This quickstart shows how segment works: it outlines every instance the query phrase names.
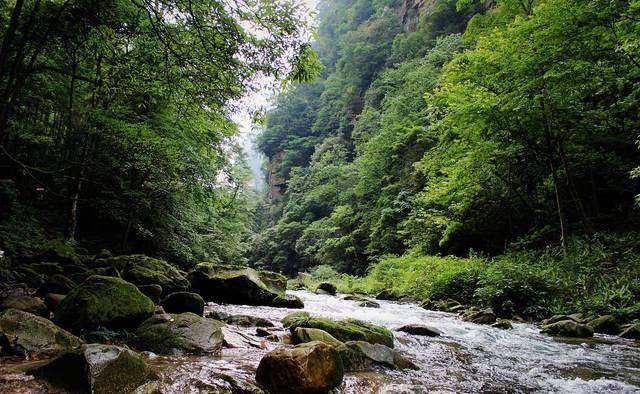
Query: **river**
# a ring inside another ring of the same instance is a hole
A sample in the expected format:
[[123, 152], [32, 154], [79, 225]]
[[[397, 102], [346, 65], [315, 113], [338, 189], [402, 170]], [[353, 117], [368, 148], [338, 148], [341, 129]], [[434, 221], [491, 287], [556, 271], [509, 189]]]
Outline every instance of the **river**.
[[[293, 291], [305, 301], [305, 310], [316, 316], [334, 319], [356, 318], [394, 329], [405, 324], [426, 324], [439, 329], [444, 333], [441, 337], [419, 337], [395, 331], [396, 349], [402, 352], [420, 367], [419, 371], [394, 371], [384, 370], [368, 373], [347, 373], [341, 387], [333, 390], [332, 394], [456, 393], [569, 393], [573, 394], [640, 393], [640, 345], [636, 342], [615, 337], [598, 335], [592, 340], [562, 341], [540, 334], [538, 328], [529, 324], [515, 324], [513, 329], [505, 330], [464, 322], [456, 315], [425, 310], [415, 305], [379, 300], [380, 308], [361, 308], [356, 301], [344, 301], [341, 296], [316, 295], [305, 291]], [[259, 361], [265, 353], [281, 345], [255, 336], [255, 328], [240, 328], [235, 330], [233, 342], [245, 342], [232, 349], [225, 348], [220, 359], [205, 357], [151, 356], [151, 362], [162, 372], [162, 393], [226, 393], [223, 388], [238, 394], [258, 393], [253, 377]], [[207, 310], [223, 311], [232, 314], [245, 314], [266, 318], [281, 327], [279, 321], [292, 310], [280, 308], [209, 304]], [[31, 381], [24, 386], [37, 387], [36, 382]], [[55, 392], [41, 388], [32, 392]]]

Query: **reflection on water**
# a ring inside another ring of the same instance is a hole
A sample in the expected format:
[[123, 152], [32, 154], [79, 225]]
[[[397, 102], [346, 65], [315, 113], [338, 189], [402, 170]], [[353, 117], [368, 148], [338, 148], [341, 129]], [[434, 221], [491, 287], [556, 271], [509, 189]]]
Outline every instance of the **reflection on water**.
[[[408, 393], [571, 393], [580, 394], [599, 393], [640, 393], [640, 346], [635, 342], [604, 335], [588, 341], [560, 341], [540, 334], [535, 326], [526, 324], [515, 324], [512, 330], [504, 330], [463, 322], [455, 315], [424, 310], [416, 305], [379, 301], [381, 308], [360, 308], [355, 301], [346, 301], [338, 297], [317, 295], [306, 292], [291, 292], [305, 300], [305, 310], [313, 315], [334, 319], [357, 318], [394, 329], [405, 324], [426, 324], [440, 329], [445, 335], [437, 338], [413, 336], [396, 331], [396, 348], [404, 353], [420, 367], [419, 371], [380, 371], [368, 373], [347, 374], [342, 385], [332, 394], [344, 393], [361, 394], [370, 393], [391, 394]], [[239, 328], [240, 332], [251, 339], [252, 343], [243, 348], [224, 349], [222, 357], [218, 359], [207, 357], [150, 356], [150, 362], [161, 371], [162, 381], [160, 388], [163, 393], [218, 393], [257, 394], [262, 392], [255, 385], [254, 376], [258, 363], [264, 354], [280, 345], [255, 336], [255, 328]], [[276, 331], [285, 332], [279, 321], [293, 310], [277, 308], [211, 304], [207, 310], [221, 310], [231, 314], [245, 314], [263, 317], [277, 324]], [[10, 367], [0, 365], [0, 374], [16, 380], [10, 383], [0, 381], [0, 392], [51, 393], [55, 391], [41, 383], [12, 372]]]

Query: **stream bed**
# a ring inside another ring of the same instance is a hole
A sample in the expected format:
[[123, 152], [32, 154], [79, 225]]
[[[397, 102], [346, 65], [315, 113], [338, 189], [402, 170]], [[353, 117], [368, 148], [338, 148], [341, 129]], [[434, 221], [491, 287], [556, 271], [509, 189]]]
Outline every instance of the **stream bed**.
[[[505, 330], [464, 322], [458, 316], [448, 313], [428, 311], [412, 304], [384, 301], [379, 301], [380, 308], [362, 308], [357, 302], [343, 300], [341, 296], [316, 295], [305, 291], [293, 291], [305, 302], [305, 310], [316, 316], [334, 319], [354, 318], [384, 326], [392, 330], [406, 324], [427, 324], [444, 332], [442, 337], [419, 337], [395, 331], [395, 347], [420, 367], [420, 371], [395, 371], [383, 370], [367, 373], [348, 373], [340, 387], [331, 394], [408, 393], [573, 393], [577, 394], [602, 393], [640, 393], [640, 347], [637, 342], [609, 336], [597, 336], [592, 340], [564, 341], [540, 334], [538, 328], [529, 324], [515, 324], [513, 329]], [[235, 348], [224, 348], [222, 358], [183, 356], [150, 356], [150, 362], [161, 371], [162, 381], [159, 387], [164, 394], [203, 393], [261, 393], [255, 385], [254, 376], [258, 363], [264, 354], [281, 345], [255, 336], [256, 328], [233, 328], [231, 341], [239, 345]], [[32, 379], [11, 372], [10, 368], [0, 366], [0, 391], [22, 393], [58, 393], [54, 389]], [[294, 310], [266, 307], [209, 304], [205, 310], [257, 316], [270, 320], [284, 332], [279, 320]], [[16, 380], [7, 383], [6, 376]]]

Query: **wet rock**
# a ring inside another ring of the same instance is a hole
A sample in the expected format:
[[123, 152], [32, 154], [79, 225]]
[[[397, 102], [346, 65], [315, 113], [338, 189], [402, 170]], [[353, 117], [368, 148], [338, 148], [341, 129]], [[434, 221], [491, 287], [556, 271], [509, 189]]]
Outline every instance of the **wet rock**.
[[391, 290], [387, 289], [385, 289], [378, 293], [375, 298], [378, 300], [398, 301], [399, 297], [398, 296], [394, 294]]
[[61, 388], [69, 392], [84, 392], [96, 394], [111, 394], [132, 393], [137, 387], [157, 378], [157, 374], [145, 361], [142, 356], [128, 349], [115, 346], [94, 344], [86, 345], [75, 351], [62, 354], [44, 365], [34, 368], [29, 372], [33, 375], [47, 380], [53, 385]]
[[366, 297], [361, 295], [356, 294], [353, 294], [343, 297], [343, 300], [352, 301], [363, 302], [368, 301], [370, 300]]
[[286, 278], [280, 274], [259, 272], [248, 267], [202, 263], [197, 265], [195, 269], [188, 274], [193, 290], [200, 294], [206, 301], [210, 301], [234, 304], [255, 305], [271, 305], [276, 297], [283, 297], [286, 286]]
[[80, 346], [82, 342], [79, 338], [65, 331], [48, 320], [44, 318], [22, 311], [14, 309], [8, 309], [0, 314], [0, 345], [3, 351], [8, 353], [21, 355], [27, 358], [42, 356], [52, 356], [63, 352], [72, 350]]
[[447, 310], [447, 312], [452, 313], [460, 313], [462, 312], [467, 308], [463, 305], [455, 305]]
[[271, 335], [273, 335], [273, 333], [266, 329], [261, 327], [257, 327], [256, 330], [256, 335], [259, 337], [267, 337]]
[[40, 316], [48, 317], [48, 310], [43, 300], [39, 298], [33, 297], [18, 293], [15, 293], [8, 296], [0, 301], [0, 311], [11, 309], [15, 309], [19, 310]]
[[502, 329], [512, 329], [513, 327], [512, 323], [510, 320], [506, 319], [498, 319], [495, 323], [491, 325], [492, 327]]
[[406, 325], [395, 330], [398, 331], [405, 332], [412, 335], [433, 337], [442, 335], [442, 331], [441, 331], [436, 328], [424, 325], [412, 324]]
[[61, 294], [50, 293], [46, 294], [44, 298], [44, 302], [47, 308], [50, 312], [55, 312], [66, 296], [66, 295]]
[[477, 324], [492, 324], [496, 322], [496, 315], [490, 307], [486, 309], [472, 313], [463, 317], [463, 320], [469, 322]]
[[214, 320], [203, 318], [192, 313], [184, 313], [177, 315], [168, 314], [160, 315], [155, 315], [142, 323], [136, 331], [135, 336], [128, 344], [139, 350], [149, 351], [160, 354], [179, 354], [183, 353], [198, 354], [220, 354], [223, 342], [223, 335], [220, 324]]
[[614, 316], [610, 315], [605, 315], [592, 320], [587, 324], [595, 333], [599, 333], [613, 335], [618, 335], [621, 331], [621, 327], [617, 320]]
[[93, 329], [101, 326], [107, 328], [135, 328], [141, 322], [154, 313], [155, 307], [152, 301], [138, 290], [136, 286], [121, 279], [112, 277], [92, 276], [86, 280], [65, 297], [56, 312], [54, 321], [58, 324], [73, 331], [79, 331], [83, 329]]
[[314, 328], [326, 331], [334, 337], [343, 342], [350, 341], [364, 341], [372, 343], [380, 343], [390, 347], [394, 346], [392, 332], [385, 328], [369, 323], [354, 319], [349, 319], [337, 321], [312, 317], [306, 312], [295, 312], [286, 316], [282, 321], [283, 325], [292, 331], [299, 327], [308, 328]]
[[380, 308], [380, 304], [376, 302], [368, 300], [366, 301], [361, 302], [358, 304], [360, 307], [375, 308]]
[[553, 315], [553, 316], [549, 318], [542, 321], [542, 325], [549, 325], [562, 321], [571, 320], [577, 322], [581, 322], [572, 317], [576, 315]]
[[361, 341], [350, 341], [336, 348], [343, 362], [345, 371], [366, 371], [371, 369], [375, 366], [380, 366], [392, 369], [419, 369], [416, 365], [401, 354], [395, 350], [381, 344], [373, 344]]
[[445, 300], [441, 300], [435, 301], [431, 300], [427, 300], [421, 303], [420, 305], [423, 309], [446, 312], [454, 308], [462, 306], [458, 301], [449, 299]]
[[244, 327], [274, 327], [274, 324], [268, 320], [260, 317], [251, 316], [247, 315], [232, 315], [220, 320], [228, 324]]
[[61, 274], [56, 274], [47, 276], [42, 286], [38, 290], [37, 294], [44, 295], [50, 293], [63, 294], [67, 294], [77, 286], [76, 282]]
[[586, 325], [578, 323], [573, 320], [563, 320], [551, 324], [545, 325], [542, 328], [541, 333], [550, 334], [548, 335], [563, 337], [584, 338], [588, 338], [593, 336], [593, 330]]
[[296, 327], [292, 332], [291, 338], [293, 343], [296, 344], [311, 342], [316, 341], [322, 342], [335, 347], [342, 345], [344, 343], [337, 339], [327, 332], [319, 329]]
[[276, 307], [286, 308], [293, 309], [300, 309], [304, 308], [304, 302], [299, 297], [292, 295], [287, 294], [283, 296], [278, 296], [273, 299], [271, 306]]
[[175, 292], [184, 291], [188, 290], [190, 284], [182, 272], [167, 262], [142, 255], [125, 255], [103, 260], [102, 265], [108, 267], [113, 267], [120, 272], [122, 278], [138, 286], [155, 284], [161, 286], [164, 291], [168, 294]]
[[332, 284], [327, 282], [324, 282], [319, 284], [316, 290], [317, 295], [318, 294], [322, 294], [335, 296], [337, 291], [337, 290], [336, 286]]
[[32, 264], [28, 267], [39, 274], [49, 275], [60, 274], [64, 274], [64, 271], [62, 267], [59, 263], [49, 262], [43, 262], [39, 263]]
[[619, 336], [626, 339], [631, 339], [640, 340], [640, 323], [636, 323], [626, 328]]
[[186, 292], [176, 292], [168, 295], [160, 304], [167, 313], [172, 313], [176, 314], [190, 312], [202, 317], [204, 310], [204, 299], [199, 294]]
[[44, 281], [44, 275], [41, 274], [28, 267], [17, 267], [14, 271], [17, 281], [21, 281], [28, 285], [28, 287], [33, 288], [38, 288], [43, 285]]
[[263, 342], [259, 339], [251, 336], [236, 328], [229, 326], [225, 326], [221, 328], [224, 337], [223, 346], [226, 348], [256, 348], [260, 349], [264, 348]]
[[137, 286], [139, 290], [156, 304], [160, 303], [160, 298], [163, 292], [163, 287], [157, 284], [151, 284], [149, 285], [143, 285]]
[[222, 321], [232, 316], [232, 315], [229, 314], [223, 311], [208, 311], [206, 315], [207, 318]]
[[280, 348], [272, 351], [265, 355], [260, 362], [256, 374], [256, 381], [270, 392], [281, 394], [298, 394], [302, 393], [317, 394], [325, 392], [340, 385], [344, 375], [343, 365], [336, 349], [321, 342], [311, 342], [298, 345], [293, 348]]

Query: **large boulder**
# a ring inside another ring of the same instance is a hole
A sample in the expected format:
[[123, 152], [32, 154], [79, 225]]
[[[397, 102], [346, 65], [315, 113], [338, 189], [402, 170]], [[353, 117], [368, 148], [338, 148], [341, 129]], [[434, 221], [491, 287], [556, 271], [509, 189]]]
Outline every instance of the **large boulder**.
[[135, 328], [140, 323], [154, 313], [155, 307], [153, 302], [138, 290], [136, 286], [119, 278], [98, 276], [91, 276], [67, 295], [56, 311], [54, 321], [58, 324], [73, 331], [90, 330], [101, 326], [108, 328]]
[[41, 316], [48, 317], [48, 310], [43, 300], [39, 298], [29, 296], [24, 294], [15, 293], [8, 296], [0, 301], [0, 311], [11, 309], [15, 309]]
[[381, 344], [373, 344], [361, 341], [349, 341], [336, 348], [343, 362], [345, 371], [364, 371], [369, 370], [376, 366], [380, 366], [392, 369], [419, 369], [416, 365], [401, 354], [395, 350]]
[[595, 333], [607, 334], [611, 335], [615, 335], [619, 334], [622, 330], [620, 325], [615, 317], [611, 315], [605, 315], [592, 320], [587, 324]]
[[134, 348], [161, 354], [179, 354], [183, 353], [198, 354], [207, 354], [220, 355], [224, 338], [221, 329], [221, 324], [215, 320], [203, 318], [192, 313], [184, 313], [179, 315], [165, 314], [155, 315], [142, 323], [136, 331], [135, 336], [129, 343]]
[[633, 339], [640, 340], [640, 323], [635, 323], [635, 324], [628, 326], [621, 334], [620, 332], [620, 337], [627, 339]]
[[195, 293], [183, 292], [175, 292], [167, 296], [160, 304], [167, 313], [179, 314], [180, 313], [190, 312], [200, 316], [202, 316], [204, 312], [204, 299], [199, 295]]
[[0, 345], [3, 351], [12, 354], [17, 354], [29, 358], [44, 356], [52, 356], [67, 351], [69, 351], [81, 346], [82, 342], [79, 338], [67, 332], [54, 324], [49, 320], [26, 312], [14, 309], [8, 309], [0, 314]]
[[425, 325], [414, 324], [405, 325], [400, 327], [396, 329], [396, 331], [405, 332], [412, 335], [421, 336], [425, 336], [434, 337], [442, 335], [442, 331], [441, 331], [436, 328]]
[[44, 379], [67, 392], [83, 392], [95, 394], [111, 394], [132, 393], [138, 387], [157, 378], [156, 372], [147, 364], [142, 356], [128, 349], [115, 346], [94, 344], [81, 346], [78, 350], [62, 354], [44, 365], [36, 367], [29, 372], [33, 375]]
[[182, 272], [167, 262], [143, 255], [126, 255], [107, 259], [101, 261], [102, 267], [112, 267], [121, 273], [122, 278], [138, 286], [155, 284], [160, 285], [166, 294], [175, 292], [184, 291], [189, 289], [189, 283]]
[[324, 282], [319, 284], [316, 290], [316, 293], [321, 294], [323, 294], [335, 296], [337, 290], [336, 286], [332, 284], [327, 282]]
[[312, 317], [307, 312], [295, 312], [285, 317], [282, 321], [283, 325], [293, 331], [298, 327], [319, 329], [327, 332], [337, 339], [344, 342], [351, 341], [362, 341], [383, 344], [392, 348], [394, 345], [392, 332], [385, 328], [366, 322], [354, 319], [349, 319], [338, 321]]
[[267, 353], [260, 362], [256, 374], [256, 381], [270, 392], [281, 394], [295, 394], [306, 393], [310, 394], [323, 393], [340, 385], [344, 375], [344, 370], [342, 362], [335, 348], [321, 342], [310, 342], [298, 345], [293, 348], [280, 348]]
[[542, 326], [541, 332], [547, 334], [554, 336], [564, 337], [579, 338], [588, 338], [593, 336], [593, 330], [588, 326], [577, 322], [573, 320], [565, 320]]
[[283, 297], [286, 287], [286, 278], [279, 274], [267, 272], [260, 272], [248, 267], [233, 265], [223, 265], [207, 263], [200, 263], [188, 276], [193, 290], [200, 294], [207, 301], [212, 301], [233, 304], [256, 305], [272, 305], [276, 297]]
[[291, 338], [293, 343], [296, 344], [311, 342], [316, 341], [322, 342], [335, 347], [342, 345], [344, 343], [337, 339], [327, 332], [319, 329], [297, 327], [292, 331]]

